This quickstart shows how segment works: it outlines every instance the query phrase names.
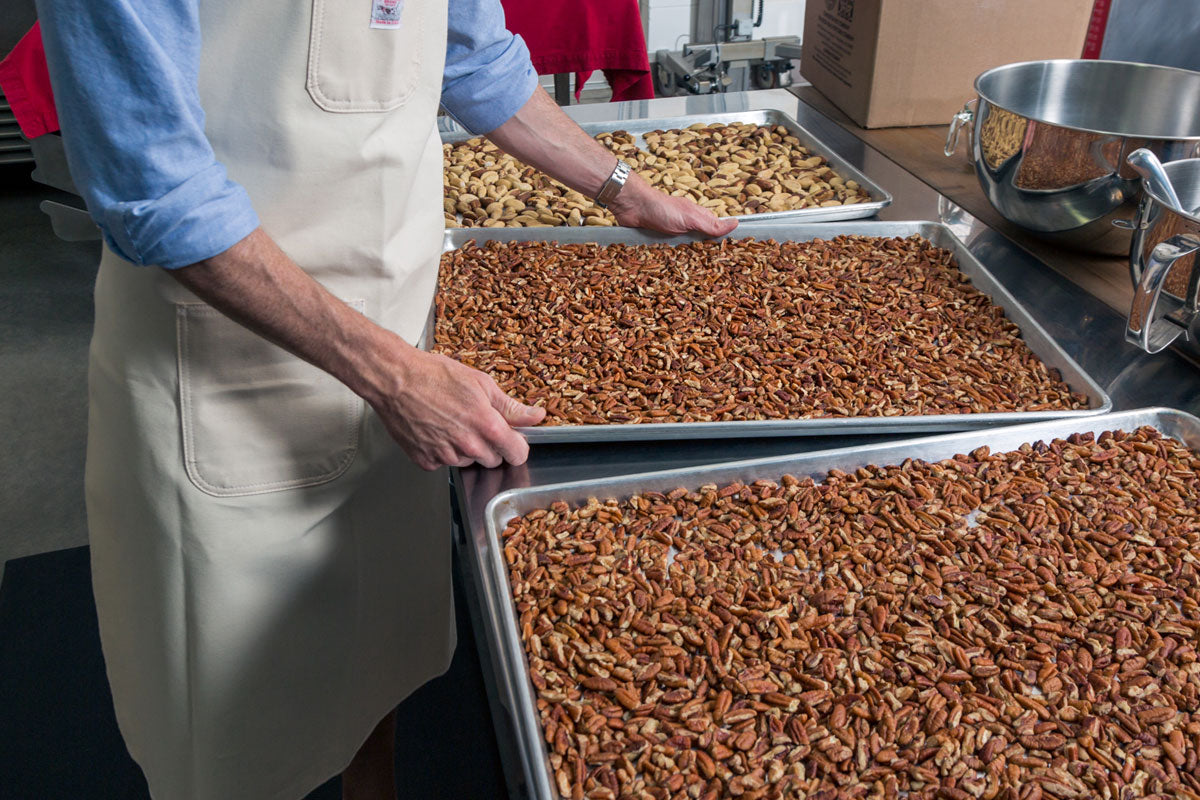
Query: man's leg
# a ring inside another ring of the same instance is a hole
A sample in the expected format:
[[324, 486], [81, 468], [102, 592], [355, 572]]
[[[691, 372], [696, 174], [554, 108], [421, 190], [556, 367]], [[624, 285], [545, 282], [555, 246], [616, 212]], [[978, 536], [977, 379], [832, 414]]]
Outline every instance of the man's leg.
[[396, 718], [394, 709], [384, 717], [370, 735], [342, 774], [343, 800], [396, 800], [396, 792], [394, 760]]

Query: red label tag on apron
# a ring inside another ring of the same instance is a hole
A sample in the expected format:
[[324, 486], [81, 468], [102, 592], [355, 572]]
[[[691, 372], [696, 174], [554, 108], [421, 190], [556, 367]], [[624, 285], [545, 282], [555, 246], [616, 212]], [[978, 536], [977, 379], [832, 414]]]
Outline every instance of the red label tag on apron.
[[372, 10], [370, 28], [375, 29], [393, 29], [400, 27], [400, 18], [403, 7], [403, 0], [372, 0]]

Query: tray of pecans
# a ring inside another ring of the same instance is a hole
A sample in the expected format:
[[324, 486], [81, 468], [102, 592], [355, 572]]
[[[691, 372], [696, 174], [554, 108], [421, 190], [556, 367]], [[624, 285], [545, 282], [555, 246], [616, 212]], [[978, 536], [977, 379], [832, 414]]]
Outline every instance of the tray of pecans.
[[544, 424], [522, 430], [531, 442], [774, 436], [957, 430], [1110, 411], [1111, 400], [944, 225], [934, 223], [859, 221], [827, 225], [773, 223], [741, 227], [721, 241], [664, 237], [630, 229], [447, 230], [435, 309], [435, 349], [490, 374], [507, 393], [548, 409]]
[[[890, 194], [780, 110], [754, 111], [581, 124], [583, 129], [667, 193], [688, 196], [722, 216], [759, 220], [801, 219], [807, 221], [829, 221], [870, 217], [892, 201]], [[447, 227], [615, 226], [615, 218], [589, 199], [503, 153], [492, 144], [461, 130], [442, 133], [444, 164], [444, 209]]]
[[1082, 420], [1064, 420], [697, 468], [514, 490], [497, 495], [485, 510], [487, 537], [471, 545], [507, 676], [505, 688], [533, 798], [722, 797], [1124, 798], [1200, 796], [1200, 559], [1200, 419], [1173, 409], [1143, 409]]

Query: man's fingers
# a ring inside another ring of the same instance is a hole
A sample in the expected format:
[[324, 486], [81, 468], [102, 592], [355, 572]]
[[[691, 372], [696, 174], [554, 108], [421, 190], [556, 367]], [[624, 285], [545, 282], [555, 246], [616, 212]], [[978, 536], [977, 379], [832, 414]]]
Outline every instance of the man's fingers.
[[453, 447], [447, 444], [443, 444], [435, 449], [431, 458], [426, 458], [427, 464], [430, 460], [434, 465], [432, 468], [421, 465], [424, 469], [435, 469], [443, 467], [459, 467], [468, 465], [470, 461], [466, 459]]
[[415, 464], [421, 469], [428, 472], [434, 471], [444, 466], [435, 459], [427, 457], [421, 454], [409, 454]]
[[464, 447], [460, 447], [460, 452], [472, 463], [477, 463], [485, 467], [491, 468], [499, 466], [503, 461], [502, 456], [497, 452], [496, 443], [490, 442], [485, 437], [472, 437], [471, 441]]
[[528, 444], [523, 436], [511, 427], [507, 421], [497, 412], [488, 412], [487, 418], [482, 420], [478, 428], [482, 441], [496, 454], [497, 462], [488, 466], [498, 466], [502, 460], [515, 465], [523, 464], [528, 456]]
[[528, 457], [529, 449], [528, 441], [518, 432], [510, 428], [507, 433], [497, 441], [493, 443], [503, 460], [514, 466], [524, 464]]
[[716, 237], [722, 236], [732, 231], [738, 224], [737, 220], [732, 218], [720, 218], [706, 209], [697, 208], [693, 216], [693, 223], [696, 230], [709, 236]]
[[[489, 418], [483, 421], [479, 429], [484, 440], [498, 455], [502, 460], [515, 465], [523, 464], [528, 456], [528, 443], [520, 433], [513, 429], [513, 423], [509, 419], [521, 417], [519, 412], [511, 412], [510, 416], [505, 416], [500, 407], [509, 401], [519, 409], [536, 408], [523, 405], [504, 394], [498, 387], [493, 384], [491, 394], [494, 398], [495, 413], [490, 414]], [[544, 409], [537, 408], [541, 414], [532, 416], [531, 421], [519, 424], [536, 424], [544, 415]]]
[[443, 465], [454, 467], [464, 467], [476, 464], [490, 468], [499, 466], [503, 461], [503, 456], [497, 440], [515, 432], [493, 412], [486, 409], [487, 418], [449, 438], [437, 448], [436, 457]]
[[[483, 437], [471, 435], [465, 442], [449, 440], [427, 452], [419, 450], [409, 455], [420, 468], [431, 471], [444, 467], [466, 467], [477, 464], [490, 468], [500, 466], [505, 459], [497, 443], [489, 443]], [[503, 429], [510, 434], [516, 434], [506, 424]], [[517, 434], [517, 438], [524, 442], [523, 438]], [[510, 448], [518, 452], [520, 448]]]
[[738, 227], [739, 221], [733, 218], [719, 218], [713, 217], [713, 225], [712, 236], [723, 236], [731, 232]]
[[511, 427], [529, 427], [540, 423], [544, 418], [546, 413], [544, 408], [523, 404], [505, 393], [493, 382], [489, 388], [489, 397], [491, 404]]

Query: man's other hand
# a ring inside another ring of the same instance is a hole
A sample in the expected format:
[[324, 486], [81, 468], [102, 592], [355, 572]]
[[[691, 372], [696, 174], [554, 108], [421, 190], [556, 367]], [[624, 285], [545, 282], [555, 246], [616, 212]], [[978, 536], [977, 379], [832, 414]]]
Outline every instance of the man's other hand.
[[621, 226], [645, 228], [673, 235], [695, 232], [714, 237], [723, 236], [737, 227], [737, 220], [730, 218], [718, 218], [714, 213], [686, 198], [669, 195], [651, 185], [636, 173], [631, 173], [628, 181], [616, 198], [610, 203], [610, 208]]

